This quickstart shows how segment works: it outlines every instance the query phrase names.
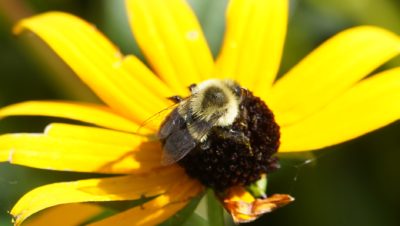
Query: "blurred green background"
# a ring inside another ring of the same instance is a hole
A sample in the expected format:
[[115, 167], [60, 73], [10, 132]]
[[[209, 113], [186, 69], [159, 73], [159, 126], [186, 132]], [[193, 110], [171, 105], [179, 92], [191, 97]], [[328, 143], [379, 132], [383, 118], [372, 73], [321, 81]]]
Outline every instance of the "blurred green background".
[[[400, 226], [400, 199], [400, 123], [395, 123], [387, 127], [358, 139], [312, 154], [305, 154], [290, 158], [282, 157], [282, 169], [270, 176], [269, 193], [289, 193], [297, 199], [294, 203], [270, 214], [249, 225], [257, 225], [352, 226], [356, 225], [371, 226]], [[80, 16], [93, 23], [117, 44], [126, 53], [134, 52], [140, 54], [133, 42], [126, 22], [122, 0], [88, 0], [84, 1], [62, 0], [0, 0], [0, 106], [25, 100], [40, 99], [60, 99], [98, 101], [94, 96], [52, 52], [32, 35], [16, 37], [11, 34], [12, 24], [22, 17], [46, 11], [55, 10], [67, 11]], [[366, 24], [384, 27], [400, 35], [400, 0], [291, 0], [290, 19], [281, 75], [323, 41], [337, 32], [349, 27]], [[8, 212], [19, 197], [32, 188], [52, 182], [85, 178], [93, 175], [53, 172], [22, 167], [0, 163], [0, 225], [11, 225]], [[214, 55], [218, 52], [224, 29], [224, 12], [227, 0], [189, 0], [201, 22]], [[0, 120], [0, 133], [18, 131], [29, 132], [40, 131], [51, 119], [23, 117]], [[387, 67], [399, 65], [400, 60], [396, 59], [388, 63]]]

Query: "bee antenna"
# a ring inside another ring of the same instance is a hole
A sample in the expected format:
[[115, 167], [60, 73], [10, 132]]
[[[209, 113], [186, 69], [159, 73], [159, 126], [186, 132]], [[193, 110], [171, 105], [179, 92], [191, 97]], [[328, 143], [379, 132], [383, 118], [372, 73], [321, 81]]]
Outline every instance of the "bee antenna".
[[176, 103], [172, 105], [163, 109], [160, 111], [154, 114], [142, 122], [136, 131], [136, 133], [139, 133], [140, 129], [147, 125], [149, 122], [157, 117], [162, 113], [173, 108], [178, 104]]

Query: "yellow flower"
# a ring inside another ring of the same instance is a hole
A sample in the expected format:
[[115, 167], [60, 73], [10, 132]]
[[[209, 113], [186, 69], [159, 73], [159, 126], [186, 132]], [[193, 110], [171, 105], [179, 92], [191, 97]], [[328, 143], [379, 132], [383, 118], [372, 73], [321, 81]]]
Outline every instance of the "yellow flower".
[[[214, 62], [198, 22], [185, 0], [127, 0], [127, 9], [132, 30], [150, 66], [151, 70], [134, 56], [121, 54], [117, 48], [93, 26], [72, 15], [59, 12], [51, 12], [23, 20], [15, 27], [16, 34], [26, 30], [32, 31], [48, 44], [103, 101], [104, 105], [84, 103], [53, 101], [30, 101], [9, 106], [0, 110], [0, 117], [23, 115], [38, 115], [70, 119], [83, 122], [87, 125], [52, 123], [40, 134], [19, 133], [0, 135], [0, 161], [43, 169], [120, 175], [112, 177], [51, 184], [37, 188], [23, 196], [10, 212], [15, 218], [15, 224], [19, 225], [31, 215], [46, 208], [64, 204], [74, 205], [75, 209], [81, 213], [93, 214], [99, 212], [91, 205], [79, 205], [71, 203], [128, 200], [133, 200], [153, 196], [157, 196], [140, 207], [135, 207], [95, 223], [92, 225], [152, 225], [160, 223], [185, 206], [190, 199], [202, 191], [203, 187], [197, 180], [189, 178], [181, 168], [175, 165], [165, 167], [161, 163], [161, 148], [159, 142], [147, 135], [155, 134], [163, 118], [157, 117], [150, 121], [146, 120], [161, 110], [168, 108], [172, 103], [166, 98], [175, 95], [188, 96], [188, 85], [212, 78], [231, 78], [264, 100], [273, 112], [281, 129], [281, 145], [278, 152], [295, 152], [316, 150], [352, 139], [384, 126], [398, 119], [400, 114], [400, 85], [399, 68], [390, 69], [365, 79], [370, 73], [400, 52], [400, 40], [396, 35], [380, 28], [367, 26], [352, 28], [338, 34], [316, 49], [281, 78], [275, 81], [281, 58], [287, 22], [288, 0], [231, 0], [227, 12], [227, 28], [221, 52]], [[237, 199], [249, 203], [253, 202], [254, 198], [245, 193], [235, 193], [230, 201]], [[254, 217], [249, 214], [236, 213], [240, 217]], [[146, 126], [138, 132], [138, 128], [146, 121]]]

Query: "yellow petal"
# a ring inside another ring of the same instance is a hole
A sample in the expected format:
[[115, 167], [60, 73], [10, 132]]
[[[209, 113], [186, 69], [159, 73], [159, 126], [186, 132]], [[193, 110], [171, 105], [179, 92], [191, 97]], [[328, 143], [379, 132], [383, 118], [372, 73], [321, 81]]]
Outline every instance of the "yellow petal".
[[153, 92], [158, 96], [166, 98], [177, 94], [174, 92], [158, 77], [138, 59], [138, 58], [131, 55], [127, 55], [122, 62], [121, 66], [131, 74], [134, 75], [138, 75], [134, 77], [139, 81], [139, 82]]
[[271, 85], [275, 78], [280, 64], [284, 41], [286, 33], [288, 10], [288, 0], [232, 0], [228, 6], [227, 17], [227, 28], [220, 56], [218, 57], [217, 64], [218, 73], [223, 77], [234, 78], [243, 86], [251, 89], [258, 94], [265, 94], [270, 89]]
[[190, 182], [186, 181], [178, 183], [168, 192], [148, 202], [141, 206], [130, 209], [126, 211], [105, 219], [101, 221], [90, 224], [90, 226], [106, 226], [110, 225], [127, 226], [135, 225], [136, 226], [150, 226], [157, 225], [162, 222], [169, 218], [185, 206], [189, 202], [191, 198], [195, 197], [203, 189], [198, 182], [191, 180]]
[[400, 40], [398, 36], [383, 29], [367, 26], [362, 26], [343, 31], [323, 44], [304, 59], [273, 86], [272, 92], [266, 96], [261, 97], [267, 101], [274, 112], [278, 123], [283, 126], [292, 124], [308, 116], [322, 108], [336, 97], [344, 92], [354, 84], [400, 52]]
[[[129, 56], [125, 57], [121, 65], [127, 71], [132, 74], [138, 74], [142, 76], [135, 76], [141, 84], [152, 90], [152, 92], [161, 97], [165, 99], [169, 97], [177, 95], [178, 93], [173, 91], [158, 77], [151, 71], [137, 58], [133, 56], [129, 55]], [[153, 130], [158, 129], [164, 119], [175, 105], [172, 101], [168, 107], [169, 108], [160, 108], [158, 112], [143, 122], [142, 121], [140, 130], [146, 130], [146, 128], [153, 128]]]
[[74, 16], [65, 13], [55, 12], [50, 12], [22, 20], [15, 28], [15, 32], [19, 33], [26, 29], [32, 31], [47, 43], [76, 73], [103, 101], [121, 114], [126, 116], [138, 122], [142, 122], [154, 114], [168, 106], [168, 101], [156, 95], [150, 90], [140, 84], [134, 76], [147, 76], [137, 74], [133, 75], [128, 73], [121, 65], [123, 60], [123, 56], [116, 47], [91, 25]]
[[33, 190], [24, 195], [15, 205], [11, 211], [15, 221], [15, 225], [19, 225], [28, 217], [37, 212], [46, 208], [62, 204], [83, 202], [106, 201], [131, 200], [139, 199], [143, 197], [149, 197], [165, 193], [170, 186], [174, 183], [176, 178], [185, 177], [185, 175], [181, 169], [176, 167], [170, 167], [165, 169], [148, 174], [125, 176], [109, 178], [80, 180], [71, 182], [56, 183], [40, 187]]
[[9, 161], [8, 160], [10, 155], [10, 151], [9, 150], [7, 151], [1, 151], [0, 149], [0, 163], [3, 162]]
[[[1, 150], [0, 148], [0, 163], [3, 162], [7, 162], [10, 156], [10, 150]], [[1, 147], [1, 143], [0, 145]]]
[[113, 130], [106, 129], [94, 127], [75, 125], [71, 124], [57, 123], [52, 123], [47, 126], [45, 130], [45, 134], [52, 137], [67, 138], [86, 141], [91, 142], [102, 144], [106, 144], [124, 146], [134, 147], [138, 145], [138, 143], [142, 143], [147, 141], [146, 137], [129, 133], [121, 132]]
[[80, 225], [85, 222], [89, 219], [96, 216], [102, 212], [103, 208], [93, 204], [73, 203], [75, 204], [67, 204], [54, 207], [39, 213], [39, 215], [27, 221], [23, 226], [42, 226], [47, 225], [68, 226], [73, 226]]
[[357, 137], [380, 128], [393, 122], [400, 118], [400, 67], [386, 71], [360, 82], [323, 109], [310, 117], [293, 125], [281, 128], [282, 137], [280, 151], [284, 152], [303, 151], [312, 150], [340, 143]]
[[131, 142], [124, 145], [111, 144], [105, 143], [59, 137], [54, 137], [41, 134], [7, 134], [0, 136], [0, 156], [8, 155], [7, 159], [10, 163], [51, 170], [105, 173], [117, 174], [146, 172], [152, 169], [161, 167], [161, 148], [158, 142], [146, 142], [143, 137], [134, 136]]
[[138, 43], [147, 59], [157, 73], [162, 77], [165, 82], [179, 94], [183, 94], [187, 93], [186, 87], [193, 83], [199, 82], [203, 79], [209, 77], [213, 68], [213, 59], [199, 24], [195, 16], [188, 5], [184, 0], [148, 0], [144, 1], [140, 0], [126, 0], [128, 15], [133, 32]]
[[111, 225], [126, 226], [133, 226], [131, 225], [140, 226], [150, 226], [157, 225], [168, 219], [185, 206], [187, 205], [187, 201], [182, 201], [173, 203], [166, 205], [161, 206], [153, 204], [158, 202], [164, 198], [164, 196], [162, 196], [141, 206], [133, 208], [111, 217], [107, 218], [103, 220], [89, 225], [92, 226], [107, 226]]
[[[110, 109], [104, 106], [92, 104], [55, 101], [30, 101], [11, 105], [0, 109], [0, 118], [11, 116], [20, 116], [24, 115], [39, 116], [43, 116], [63, 118], [70, 119], [92, 124], [103, 127], [118, 130], [129, 132], [137, 132], [139, 125], [117, 114]], [[149, 131], [142, 127], [141, 132]]]

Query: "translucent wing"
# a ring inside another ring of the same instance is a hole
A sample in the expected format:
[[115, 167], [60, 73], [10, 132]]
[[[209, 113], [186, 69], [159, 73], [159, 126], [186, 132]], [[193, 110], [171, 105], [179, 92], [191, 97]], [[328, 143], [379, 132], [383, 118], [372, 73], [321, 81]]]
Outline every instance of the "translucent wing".
[[[203, 138], [206, 137], [210, 130], [213, 126], [218, 118], [217, 114], [207, 121], [201, 119], [189, 113], [186, 116], [186, 120], [180, 115], [176, 107], [166, 119], [161, 126], [159, 131], [158, 136], [161, 140], [164, 140], [163, 147], [162, 165], [169, 165], [174, 163], [180, 160], [187, 155], [190, 151], [194, 149], [199, 142], [203, 141]], [[182, 108], [188, 109], [186, 105], [181, 105]]]
[[190, 134], [187, 128], [185, 120], [180, 115], [177, 108], [175, 108], [162, 124], [158, 133], [158, 137], [164, 141], [163, 148], [162, 165], [168, 165], [173, 164], [181, 159], [195, 147], [197, 143]]
[[186, 127], [185, 121], [184, 120], [179, 114], [177, 108], [171, 112], [171, 113], [165, 120], [161, 126], [159, 131], [158, 134], [158, 138], [161, 139], [165, 139], [172, 134], [177, 131], [181, 129]]
[[178, 161], [188, 154], [192, 149], [196, 147], [197, 143], [190, 134], [186, 127], [185, 129], [178, 130], [169, 135], [165, 142], [164, 147], [162, 159], [162, 164], [165, 165], [169, 165], [174, 163]]

